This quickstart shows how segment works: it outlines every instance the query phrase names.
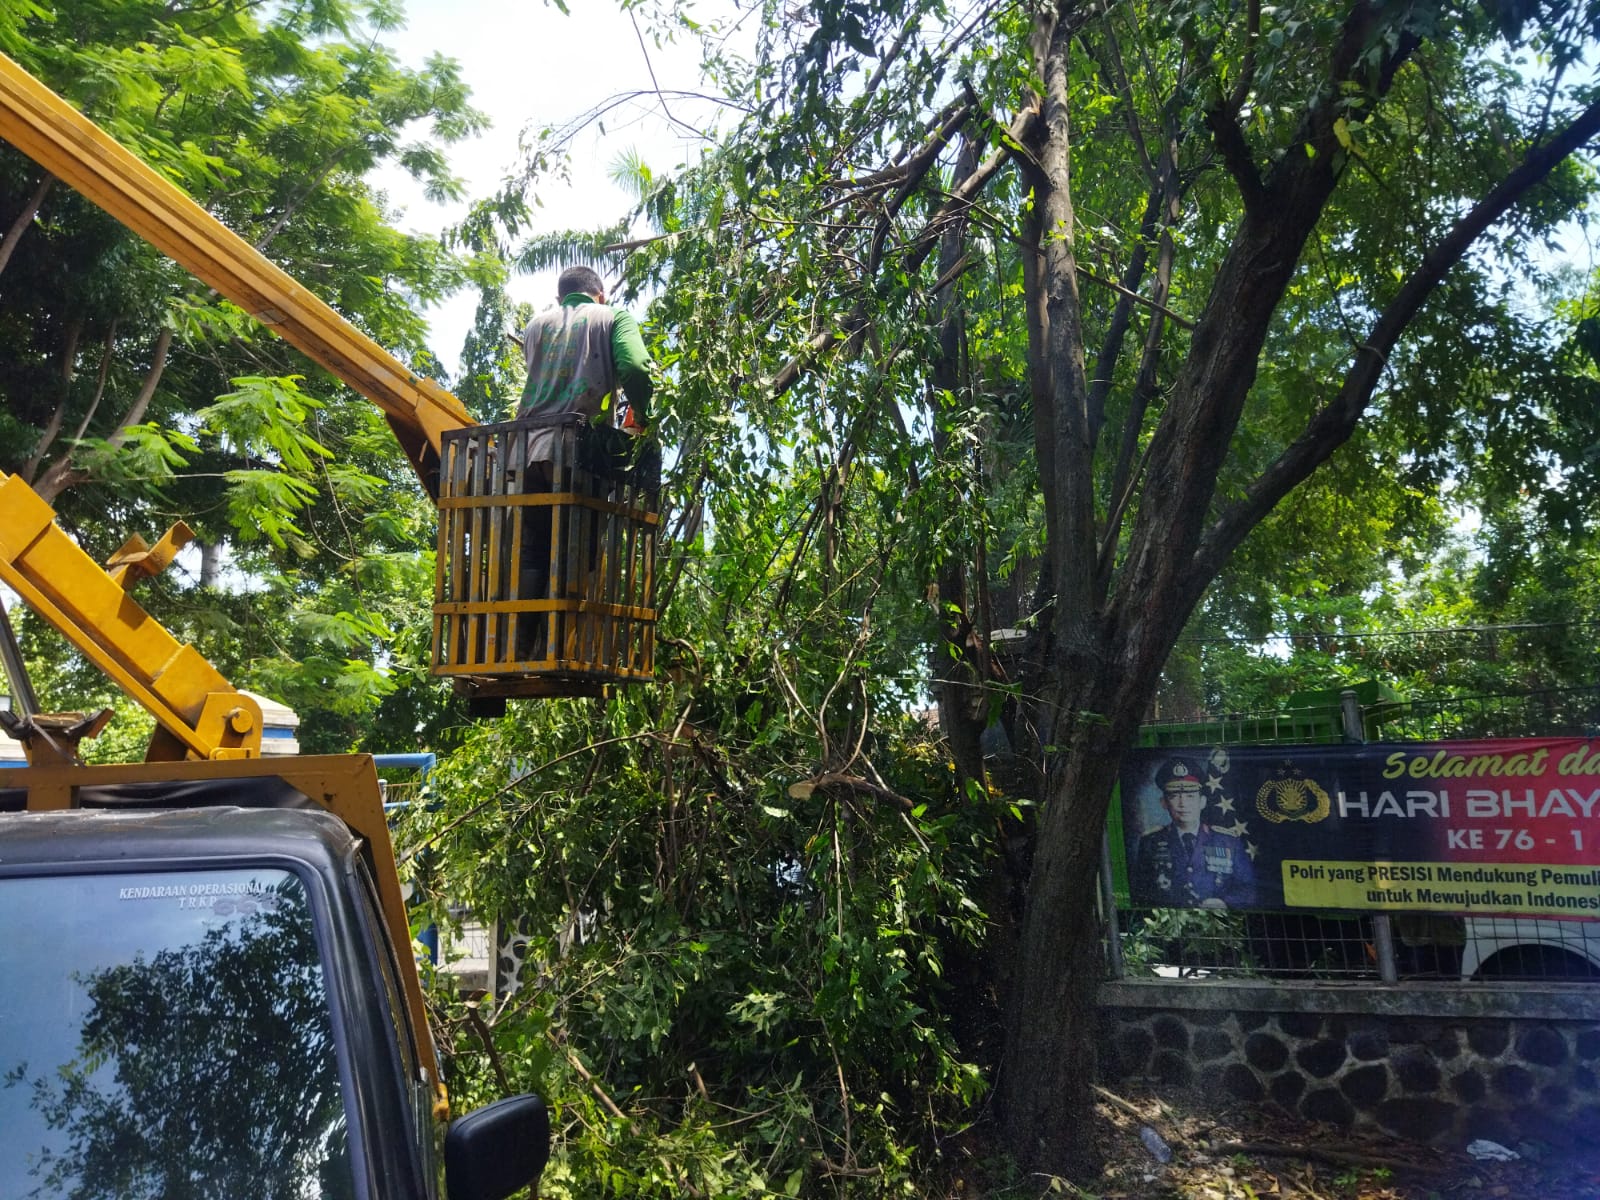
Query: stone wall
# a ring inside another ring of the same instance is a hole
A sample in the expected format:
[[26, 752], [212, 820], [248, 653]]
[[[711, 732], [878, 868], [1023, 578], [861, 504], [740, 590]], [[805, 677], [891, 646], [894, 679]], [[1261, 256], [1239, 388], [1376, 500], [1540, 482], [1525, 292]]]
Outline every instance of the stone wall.
[[1373, 1128], [1417, 1140], [1458, 1145], [1477, 1136], [1511, 1144], [1519, 1140], [1560, 1141], [1600, 1127], [1600, 988], [1590, 984], [1407, 984], [1399, 985], [1133, 980], [1106, 983], [1101, 990], [1101, 1075], [1109, 1082], [1138, 1078], [1214, 1091], [1238, 1101], [1274, 1105], [1294, 1115], [1344, 1128]]

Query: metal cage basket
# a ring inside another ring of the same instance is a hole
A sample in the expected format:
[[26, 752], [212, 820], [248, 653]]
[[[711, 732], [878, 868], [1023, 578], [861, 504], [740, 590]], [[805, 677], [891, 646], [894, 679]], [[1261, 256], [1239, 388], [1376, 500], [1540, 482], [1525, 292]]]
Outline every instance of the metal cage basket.
[[446, 432], [442, 437], [432, 673], [454, 679], [457, 689], [477, 698], [599, 695], [607, 685], [653, 678], [655, 545], [660, 453], [642, 439], [569, 415], [558, 418], [535, 418]]

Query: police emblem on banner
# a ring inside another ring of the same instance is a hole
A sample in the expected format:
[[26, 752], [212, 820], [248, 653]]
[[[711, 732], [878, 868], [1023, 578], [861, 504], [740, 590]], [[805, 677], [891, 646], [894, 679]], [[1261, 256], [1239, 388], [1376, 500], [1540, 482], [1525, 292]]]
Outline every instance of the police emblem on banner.
[[1315, 780], [1307, 778], [1297, 771], [1285, 769], [1262, 783], [1256, 794], [1256, 806], [1261, 815], [1270, 822], [1280, 824], [1289, 821], [1312, 823], [1320, 822], [1330, 814], [1331, 802], [1327, 793]]

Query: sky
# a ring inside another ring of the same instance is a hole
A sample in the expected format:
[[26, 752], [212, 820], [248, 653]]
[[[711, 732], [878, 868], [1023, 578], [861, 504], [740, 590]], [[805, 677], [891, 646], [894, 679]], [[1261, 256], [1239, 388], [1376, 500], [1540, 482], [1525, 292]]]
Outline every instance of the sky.
[[[405, 64], [418, 68], [435, 51], [459, 62], [474, 105], [492, 118], [492, 128], [480, 137], [445, 148], [455, 173], [466, 181], [470, 198], [488, 196], [520, 162], [519, 141], [529, 126], [561, 125], [618, 92], [651, 88], [652, 72], [661, 89], [697, 88], [699, 49], [692, 41], [657, 48], [613, 2], [577, 0], [565, 16], [552, 4], [498, 0], [406, 0], [407, 27], [382, 37]], [[631, 103], [605, 117], [604, 126], [580, 136], [573, 145], [570, 186], [554, 180], [539, 190], [535, 233], [603, 227], [630, 210], [632, 198], [608, 179], [607, 170], [625, 150], [636, 150], [654, 171], [669, 171], [694, 153], [694, 145], [673, 128], [652, 97], [651, 103]], [[437, 206], [399, 169], [372, 176], [399, 214], [394, 223], [406, 232], [435, 234], [465, 213], [466, 205]], [[476, 305], [476, 295], [464, 294], [428, 311], [434, 351], [453, 372]], [[514, 278], [508, 290], [519, 300], [553, 304], [557, 271]]]

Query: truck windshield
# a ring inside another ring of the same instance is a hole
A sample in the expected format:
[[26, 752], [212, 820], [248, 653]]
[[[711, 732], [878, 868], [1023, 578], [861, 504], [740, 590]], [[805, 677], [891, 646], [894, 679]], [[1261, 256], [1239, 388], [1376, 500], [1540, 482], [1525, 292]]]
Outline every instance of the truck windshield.
[[268, 1197], [289, 1200], [332, 1200], [353, 1195], [346, 1124], [324, 979], [304, 887], [292, 873], [274, 868], [0, 879], [5, 969], [0, 970], [0, 1197], [51, 1200], [164, 1200], [180, 1197]]

